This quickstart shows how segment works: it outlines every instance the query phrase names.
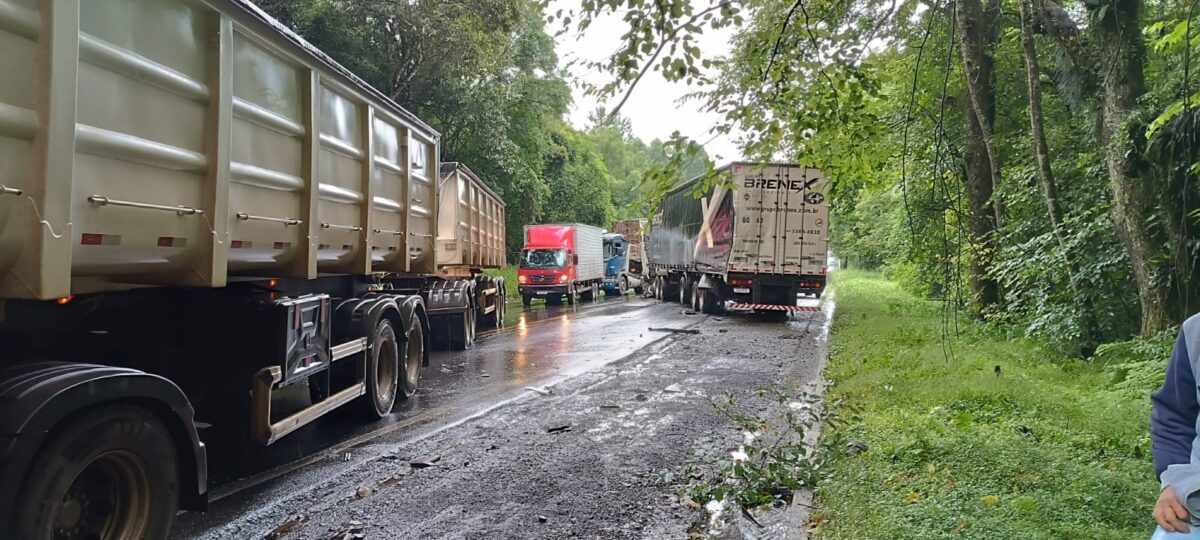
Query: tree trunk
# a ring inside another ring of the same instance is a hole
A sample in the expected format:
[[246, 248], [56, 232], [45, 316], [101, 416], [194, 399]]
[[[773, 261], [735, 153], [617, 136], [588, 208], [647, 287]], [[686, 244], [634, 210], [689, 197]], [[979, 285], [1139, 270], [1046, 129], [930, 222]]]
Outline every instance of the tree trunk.
[[959, 0], [954, 14], [958, 28], [959, 48], [962, 59], [970, 114], [974, 116], [980, 132], [993, 200], [992, 206], [997, 226], [1003, 227], [1005, 220], [1005, 209], [1002, 198], [1000, 169], [997, 152], [993, 143], [993, 123], [995, 114], [994, 97], [992, 81], [993, 63], [991, 52], [999, 37], [999, 9], [998, 0], [989, 0], [986, 13], [979, 0]]
[[1074, 261], [1067, 246], [1065, 228], [1063, 224], [1063, 214], [1058, 202], [1058, 192], [1054, 177], [1045, 133], [1041, 99], [1040, 72], [1032, 29], [1030, 10], [1026, 0], [1018, 0], [1021, 42], [1027, 74], [1031, 136], [1035, 154], [1038, 173], [1043, 190], [1052, 231], [1058, 244], [1065, 267], [1069, 273], [1068, 282], [1076, 304], [1079, 319], [1082, 325], [1084, 347], [1092, 350], [1100, 337], [1092, 303], [1078, 282], [1080, 271], [1078, 264]]
[[995, 247], [998, 233], [993, 205], [993, 188], [989, 174], [987, 154], [982, 141], [982, 133], [976, 117], [971, 111], [972, 107], [963, 100], [962, 108], [965, 134], [963, 161], [963, 184], [968, 206], [967, 229], [973, 252], [970, 267], [970, 284], [977, 304], [982, 313], [998, 306], [1000, 301], [999, 286], [996, 280], [989, 274], [997, 251]]
[[1142, 127], [1128, 125], [1138, 99], [1145, 93], [1144, 68], [1145, 49], [1139, 23], [1142, 0], [1115, 0], [1101, 4], [1103, 17], [1095, 17], [1091, 26], [1102, 54], [1104, 99], [1103, 106], [1107, 164], [1113, 196], [1112, 217], [1117, 232], [1129, 256], [1137, 285], [1141, 310], [1141, 335], [1148, 337], [1174, 324], [1170, 312], [1169, 273], [1157, 259], [1166, 242], [1159, 231], [1147, 226], [1155, 205], [1152, 182], [1135, 143], [1141, 136]]

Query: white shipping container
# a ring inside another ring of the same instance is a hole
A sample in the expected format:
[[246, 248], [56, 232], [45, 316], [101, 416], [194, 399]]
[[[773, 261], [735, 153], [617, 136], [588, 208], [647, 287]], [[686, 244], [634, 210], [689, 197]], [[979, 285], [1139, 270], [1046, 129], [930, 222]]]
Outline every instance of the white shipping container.
[[825, 275], [828, 246], [829, 206], [827, 202], [829, 183], [819, 169], [780, 164], [752, 165], [739, 163], [732, 166], [732, 179], [736, 186], [734, 192], [734, 238], [728, 267], [730, 271], [802, 275]]
[[576, 281], [581, 282], [595, 280], [604, 280], [603, 233], [601, 228], [588, 225], [577, 224], [573, 226], [575, 231], [575, 243], [578, 260]]

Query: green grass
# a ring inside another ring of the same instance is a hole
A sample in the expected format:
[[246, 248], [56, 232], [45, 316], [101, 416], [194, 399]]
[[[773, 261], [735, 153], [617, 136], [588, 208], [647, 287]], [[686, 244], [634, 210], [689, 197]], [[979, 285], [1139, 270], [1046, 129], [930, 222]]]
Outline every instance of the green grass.
[[520, 299], [517, 280], [517, 266], [507, 266], [499, 269], [485, 269], [484, 274], [488, 276], [503, 276], [506, 288], [506, 296], [510, 299]]
[[[866, 442], [869, 451], [854, 457], [841, 452], [833, 460], [833, 477], [818, 490], [819, 507], [814, 514], [817, 540], [924, 538], [1056, 539], [1145, 539], [1153, 532], [1151, 509], [1159, 491], [1148, 452], [1148, 393], [1160, 380], [1166, 358], [1134, 358], [1131, 362], [1102, 361], [1086, 362], [1056, 357], [1046, 345], [968, 320], [959, 320], [960, 336], [942, 340], [942, 304], [918, 299], [877, 274], [839, 270], [834, 279], [837, 306], [826, 377], [832, 381], [826, 400], [842, 399], [858, 412], [836, 435]], [[1139, 354], [1169, 352], [1168, 346], [1133, 348]], [[1119, 357], [1132, 348], [1113, 347], [1108, 356]]]

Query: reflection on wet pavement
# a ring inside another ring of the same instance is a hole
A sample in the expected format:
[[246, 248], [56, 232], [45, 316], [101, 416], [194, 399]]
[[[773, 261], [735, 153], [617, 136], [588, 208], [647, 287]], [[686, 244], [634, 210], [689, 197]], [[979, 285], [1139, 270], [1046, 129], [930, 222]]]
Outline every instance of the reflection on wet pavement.
[[[460, 408], [463, 404], [484, 406], [506, 392], [522, 389], [536, 379], [565, 377], [588, 370], [589, 358], [576, 356], [572, 352], [591, 351], [588, 355], [611, 361], [633, 352], [635, 347], [608, 347], [598, 352], [588, 342], [617, 342], [632, 327], [627, 320], [618, 321], [609, 314], [624, 314], [651, 306], [653, 301], [632, 297], [603, 299], [574, 306], [547, 306], [536, 304], [525, 311], [519, 301], [508, 303], [505, 327], [499, 331], [481, 332], [474, 348], [467, 351], [436, 351], [431, 354], [430, 365], [422, 370], [420, 389], [415, 396], [396, 405], [392, 415], [381, 421], [367, 421], [350, 406], [333, 413], [266, 448], [225, 440], [206, 440], [210, 459], [210, 480], [217, 498], [239, 488], [237, 481], [310, 456], [332, 446], [401, 424], [409, 425], [423, 415], [435, 416], [439, 409], [452, 405]], [[307, 392], [302, 384], [284, 394], [285, 399], [307, 400]]]

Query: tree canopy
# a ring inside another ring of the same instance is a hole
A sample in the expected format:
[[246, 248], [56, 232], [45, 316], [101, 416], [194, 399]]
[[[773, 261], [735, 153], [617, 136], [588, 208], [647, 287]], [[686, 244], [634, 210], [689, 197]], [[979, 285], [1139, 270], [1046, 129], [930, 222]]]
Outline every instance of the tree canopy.
[[615, 217], [644, 216], [644, 206], [639, 206], [637, 190], [642, 172], [657, 161], [667, 160], [666, 153], [632, 136], [625, 121], [614, 117], [612, 122], [580, 132], [564, 121], [571, 103], [570, 88], [544, 24], [541, 6], [531, 1], [489, 0], [386, 2], [322, 0], [262, 0], [259, 5], [354, 72], [441, 132], [443, 160], [464, 162], [507, 202], [507, 246], [510, 257], [520, 249], [524, 224], [544, 222], [581, 222], [609, 228]]
[[[943, 298], [948, 308], [1024, 325], [1029, 331], [1080, 344], [1085, 355], [1099, 342], [1165, 330], [1197, 311], [1197, 261], [1196, 104], [1199, 99], [1191, 55], [1200, 45], [1197, 13], [1188, 5], [1150, 0], [1085, 1], [1023, 0], [713, 0], [706, 1], [584, 0], [577, 9], [549, 15], [567, 30], [581, 30], [599, 16], [620, 16], [626, 25], [625, 46], [592, 67], [609, 73], [609, 81], [590, 90], [619, 104], [648, 71], [695, 87], [711, 109], [725, 115], [721, 130], [748, 133], [747, 156], [793, 160], [824, 169], [834, 181], [833, 249], [859, 266], [885, 269], [927, 295]], [[738, 28], [731, 53], [721, 58], [694, 45], [701, 32], [733, 25]]]

